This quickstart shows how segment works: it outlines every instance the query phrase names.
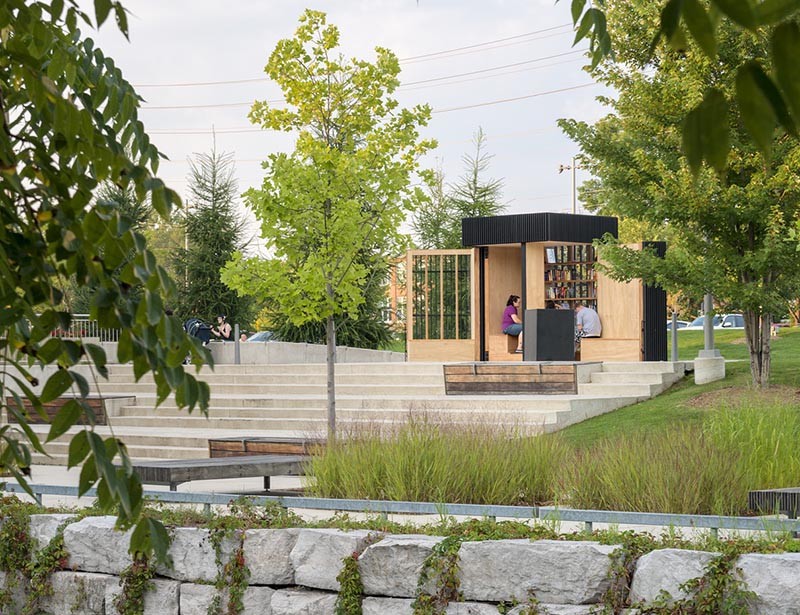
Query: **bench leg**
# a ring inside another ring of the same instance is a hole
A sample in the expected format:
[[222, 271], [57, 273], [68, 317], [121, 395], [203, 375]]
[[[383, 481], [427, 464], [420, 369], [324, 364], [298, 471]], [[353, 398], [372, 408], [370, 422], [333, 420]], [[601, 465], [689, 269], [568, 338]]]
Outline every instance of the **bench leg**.
[[270, 491], [271, 487], [271, 477], [269, 476], [264, 476], [263, 479], [264, 491]]
[[169, 488], [169, 490], [173, 492], [177, 491], [177, 487], [178, 483], [170, 483]]

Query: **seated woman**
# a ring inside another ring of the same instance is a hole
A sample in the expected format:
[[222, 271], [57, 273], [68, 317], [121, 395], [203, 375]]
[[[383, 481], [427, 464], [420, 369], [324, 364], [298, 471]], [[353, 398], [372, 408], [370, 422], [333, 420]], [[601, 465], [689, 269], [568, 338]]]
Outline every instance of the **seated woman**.
[[518, 345], [515, 353], [522, 353], [522, 345], [523, 341], [522, 330], [522, 321], [518, 313], [518, 309], [520, 305], [520, 297], [516, 295], [510, 295], [507, 301], [506, 307], [503, 314], [502, 325], [502, 331], [504, 334], [518, 338]]

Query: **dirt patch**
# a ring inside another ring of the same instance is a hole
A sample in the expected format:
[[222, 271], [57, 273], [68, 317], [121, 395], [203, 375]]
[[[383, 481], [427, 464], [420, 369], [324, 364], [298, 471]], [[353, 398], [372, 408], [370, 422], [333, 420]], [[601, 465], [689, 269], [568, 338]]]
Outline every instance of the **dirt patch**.
[[771, 404], [800, 404], [800, 390], [795, 387], [782, 385], [774, 385], [764, 391], [743, 387], [728, 387], [702, 393], [686, 402], [687, 407], [700, 408], [708, 408], [723, 406], [737, 407], [754, 404], [753, 402]]

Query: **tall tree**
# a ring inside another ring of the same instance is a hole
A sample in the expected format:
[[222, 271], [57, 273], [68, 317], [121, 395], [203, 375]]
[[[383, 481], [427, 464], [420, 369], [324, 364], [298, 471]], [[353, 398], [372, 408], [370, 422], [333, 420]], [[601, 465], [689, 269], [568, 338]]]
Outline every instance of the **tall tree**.
[[505, 206], [502, 202], [503, 179], [485, 179], [484, 175], [488, 170], [493, 156], [486, 152], [486, 135], [480, 127], [473, 136], [474, 154], [468, 153], [461, 156], [465, 172], [454, 185], [446, 186], [443, 171], [439, 168], [422, 175], [426, 185], [426, 194], [412, 217], [412, 228], [421, 248], [448, 249], [456, 249], [462, 247], [461, 238], [461, 222], [463, 218], [497, 215], [505, 210]]
[[724, 305], [742, 309], [745, 316], [745, 331], [750, 352], [752, 380], [758, 386], [768, 386], [770, 369], [770, 328], [773, 313], [783, 313], [787, 299], [797, 295], [800, 281], [795, 264], [798, 241], [787, 232], [800, 217], [800, 143], [775, 129], [771, 142], [772, 162], [766, 166], [741, 117], [735, 114], [730, 126], [731, 148], [721, 173], [703, 166], [695, 176], [690, 163], [681, 155], [682, 121], [709, 85], [729, 97], [739, 84], [738, 68], [745, 58], [763, 59], [766, 55], [768, 37], [754, 37], [722, 21], [717, 32], [719, 62], [711, 62], [700, 48], [690, 43], [679, 52], [664, 44], [649, 55], [646, 45], [654, 36], [658, 21], [657, 7], [647, 0], [609, 0], [606, 6], [615, 39], [620, 42], [614, 61], [595, 69], [594, 76], [619, 92], [618, 97], [605, 99], [612, 112], [593, 126], [573, 121], [561, 122], [567, 133], [581, 145], [587, 165], [597, 179], [585, 184], [583, 199], [598, 211], [644, 222], [669, 234], [674, 244], [662, 262], [649, 252], [633, 252], [610, 244], [603, 255], [612, 263], [616, 277], [641, 277], [673, 291], [682, 289], [697, 298], [710, 291]]
[[[31, 461], [30, 448], [44, 453], [41, 441], [29, 424], [28, 403], [39, 416], [46, 416], [42, 405], [70, 391], [75, 397], [65, 402], [49, 425], [48, 442], [67, 433], [72, 426], [82, 425], [70, 438], [68, 466], [82, 466], [78, 488], [81, 496], [96, 484], [100, 510], [116, 512], [120, 529], [136, 526], [130, 541], [131, 552], [149, 553], [153, 549], [164, 559], [169, 540], [161, 523], [142, 517], [142, 488], [123, 443], [113, 435], [104, 438], [94, 430], [94, 413], [85, 401], [91, 386], [74, 365], [87, 361], [101, 377], [107, 377], [106, 355], [99, 345], [51, 337], [52, 329], [69, 327], [71, 317], [61, 288], [73, 276], [79, 284], [97, 289], [90, 301], [90, 314], [102, 327], [119, 329], [118, 361], [132, 364], [137, 378], [151, 371], [157, 388], [157, 403], [161, 403], [174, 391], [177, 404], [207, 411], [209, 387], [184, 371], [181, 360], [191, 351], [197, 364], [209, 361], [211, 356], [183, 332], [179, 321], [164, 314], [164, 297], [174, 293], [174, 285], [132, 226], [134, 221], [112, 204], [92, 199], [100, 183], [108, 181], [133, 190], [140, 201], [148, 200], [159, 215], [166, 218], [180, 199], [155, 176], [160, 156], [137, 117], [139, 98], [113, 62], [76, 28], [79, 19], [92, 26], [94, 21], [77, 7], [77, 2], [41, 2], [6, 0], [0, 4], [0, 227], [0, 356], [1, 360], [0, 405], [18, 424], [0, 426], [0, 469], [28, 488], [25, 476]], [[127, 16], [122, 4], [108, 0], [94, 2], [97, 28], [112, 14], [127, 36]], [[54, 367], [44, 382], [39, 383], [41, 365]]]
[[[388, 49], [376, 48], [376, 62], [346, 58], [337, 52], [340, 31], [327, 23], [325, 13], [308, 10], [302, 15], [294, 38], [279, 41], [266, 66], [266, 72], [282, 89], [289, 108], [272, 108], [268, 102], [255, 102], [249, 118], [266, 129], [298, 132], [294, 152], [270, 155], [262, 188], [247, 191], [245, 200], [262, 222], [262, 235], [276, 258], [258, 263], [262, 281], [259, 291], [272, 298], [274, 309], [288, 316], [296, 324], [325, 319], [327, 348], [328, 429], [331, 440], [335, 437], [335, 384], [336, 315], [343, 312], [355, 316], [364, 299], [363, 286], [371, 273], [365, 253], [384, 259], [399, 252], [405, 243], [398, 229], [412, 203], [411, 176], [417, 166], [417, 158], [435, 144], [419, 138], [418, 129], [429, 121], [430, 110], [426, 105], [402, 110], [391, 96], [398, 85], [399, 61]], [[235, 286], [240, 259], [229, 266], [229, 281]]]
[[250, 299], [240, 295], [221, 281], [221, 270], [236, 252], [242, 251], [247, 243], [243, 240], [244, 222], [236, 210], [236, 200], [239, 194], [232, 153], [219, 153], [213, 148], [210, 153], [197, 154], [190, 162], [189, 183], [189, 203], [183, 217], [186, 241], [187, 245], [179, 251], [176, 269], [183, 277], [177, 312], [182, 318], [197, 317], [212, 319], [219, 314], [225, 314], [231, 323], [249, 323], [252, 317]]

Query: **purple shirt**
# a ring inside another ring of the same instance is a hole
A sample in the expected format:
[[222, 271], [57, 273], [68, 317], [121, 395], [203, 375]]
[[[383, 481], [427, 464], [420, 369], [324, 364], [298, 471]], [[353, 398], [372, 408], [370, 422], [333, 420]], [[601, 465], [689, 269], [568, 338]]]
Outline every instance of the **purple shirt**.
[[502, 322], [502, 330], [504, 330], [511, 325], [515, 324], [513, 318], [512, 320], [512, 315], [517, 315], [517, 309], [512, 305], [510, 305], [505, 308], [503, 315]]

